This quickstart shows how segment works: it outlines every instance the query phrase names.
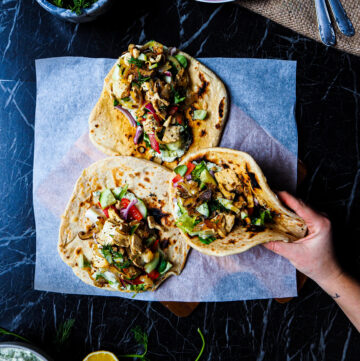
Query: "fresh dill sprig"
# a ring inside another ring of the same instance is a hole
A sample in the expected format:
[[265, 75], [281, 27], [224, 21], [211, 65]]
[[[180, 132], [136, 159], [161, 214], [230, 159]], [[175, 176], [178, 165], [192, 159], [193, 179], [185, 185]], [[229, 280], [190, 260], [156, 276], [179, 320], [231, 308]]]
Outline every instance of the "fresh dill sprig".
[[55, 341], [58, 345], [62, 345], [63, 344], [67, 341], [70, 336], [72, 329], [73, 326], [75, 322], [75, 319], [67, 319], [67, 320], [60, 324], [59, 328], [58, 326], [57, 332], [55, 337]]
[[0, 334], [12, 336], [22, 340], [26, 342], [31, 343], [31, 341], [17, 334], [6, 330], [0, 327]]
[[136, 342], [144, 347], [144, 352], [141, 354], [132, 354], [120, 355], [117, 357], [126, 358], [138, 358], [144, 360], [149, 360], [146, 356], [146, 355], [148, 351], [148, 336], [145, 331], [144, 333], [139, 326], [137, 326], [131, 330], [133, 332]]
[[196, 361], [200, 360], [201, 355], [202, 356], [205, 346], [205, 340], [203, 335], [199, 327], [197, 330], [198, 334], [199, 333], [202, 340], [202, 346], [200, 351], [196, 359], [194, 360]]

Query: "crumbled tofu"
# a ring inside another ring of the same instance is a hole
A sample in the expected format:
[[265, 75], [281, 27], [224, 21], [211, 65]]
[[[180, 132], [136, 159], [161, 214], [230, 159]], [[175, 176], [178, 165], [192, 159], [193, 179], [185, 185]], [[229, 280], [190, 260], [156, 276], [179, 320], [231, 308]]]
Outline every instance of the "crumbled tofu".
[[177, 141], [180, 139], [181, 135], [180, 135], [182, 127], [180, 126], [170, 126], [166, 128], [162, 141], [166, 143], [172, 143]]
[[129, 236], [124, 234], [120, 231], [120, 227], [109, 220], [108, 219], [105, 223], [103, 228], [99, 235], [98, 240], [99, 243], [105, 246], [106, 245], [115, 245], [115, 244], [123, 247], [127, 247], [129, 244]]

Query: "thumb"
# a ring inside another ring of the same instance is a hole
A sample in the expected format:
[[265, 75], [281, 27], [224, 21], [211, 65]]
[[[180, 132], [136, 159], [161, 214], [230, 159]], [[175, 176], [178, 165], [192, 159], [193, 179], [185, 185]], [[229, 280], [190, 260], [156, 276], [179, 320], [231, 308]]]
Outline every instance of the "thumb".
[[270, 250], [275, 253], [280, 255], [290, 260], [295, 259], [298, 252], [298, 249], [296, 244], [292, 243], [288, 243], [281, 241], [273, 241], [263, 244], [264, 247]]

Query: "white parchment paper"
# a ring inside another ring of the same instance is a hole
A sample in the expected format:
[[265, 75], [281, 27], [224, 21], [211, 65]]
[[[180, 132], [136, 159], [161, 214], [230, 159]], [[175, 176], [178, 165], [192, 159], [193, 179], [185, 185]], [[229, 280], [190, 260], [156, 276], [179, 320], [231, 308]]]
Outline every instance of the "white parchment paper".
[[[127, 297], [131, 296], [117, 292], [106, 291], [89, 286], [79, 280], [68, 266], [64, 264], [57, 253], [58, 230], [62, 213], [72, 192], [73, 187], [83, 168], [106, 156], [92, 145], [88, 138], [88, 117], [101, 92], [104, 78], [113, 65], [114, 59], [97, 59], [72, 57], [36, 60], [37, 88], [33, 195], [36, 226], [36, 256], [35, 289], [65, 293]], [[275, 60], [209, 58], [200, 60], [217, 73], [227, 86], [231, 97], [231, 111], [220, 145], [249, 152], [261, 166], [271, 185], [276, 189], [295, 190], [297, 174], [297, 131], [294, 115], [296, 80], [296, 62]], [[202, 255], [195, 250], [191, 251], [181, 276], [169, 278], [156, 292], [137, 295], [136, 299], [166, 301], [224, 301], [296, 296], [296, 272], [287, 260], [270, 252], [260, 245], [242, 254], [219, 258]]]

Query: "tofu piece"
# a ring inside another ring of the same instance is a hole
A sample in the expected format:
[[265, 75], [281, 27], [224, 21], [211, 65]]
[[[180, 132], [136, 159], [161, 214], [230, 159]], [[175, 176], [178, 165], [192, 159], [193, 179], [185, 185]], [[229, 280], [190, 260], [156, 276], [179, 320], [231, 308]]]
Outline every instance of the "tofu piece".
[[109, 265], [108, 261], [103, 257], [101, 256], [97, 247], [93, 247], [92, 252], [93, 252], [92, 257], [92, 265], [97, 268], [107, 268]]
[[215, 173], [215, 178], [219, 185], [219, 188], [223, 195], [228, 199], [233, 200], [235, 195], [235, 193], [234, 195], [235, 190], [242, 191], [242, 186], [240, 180], [234, 170], [227, 168]]
[[231, 214], [226, 214], [225, 217], [225, 229], [227, 233], [230, 233], [234, 225], [235, 221], [235, 215]]
[[99, 235], [98, 240], [98, 242], [104, 246], [109, 245], [118, 245], [122, 247], [126, 247], [129, 246], [129, 240], [130, 236], [128, 235], [124, 235], [120, 230], [120, 226], [118, 226], [109, 220], [106, 220], [102, 230]]
[[182, 127], [180, 126], [168, 126], [165, 130], [165, 132], [162, 141], [166, 143], [172, 143], [177, 141], [180, 139], [181, 135], [180, 135]]
[[142, 239], [135, 234], [133, 234], [132, 236], [131, 234], [130, 244], [130, 248], [132, 253], [135, 254], [141, 254], [143, 250]]
[[147, 118], [143, 123], [143, 125], [144, 131], [148, 134], [154, 134], [157, 128], [157, 125], [155, 119], [151, 118]]

